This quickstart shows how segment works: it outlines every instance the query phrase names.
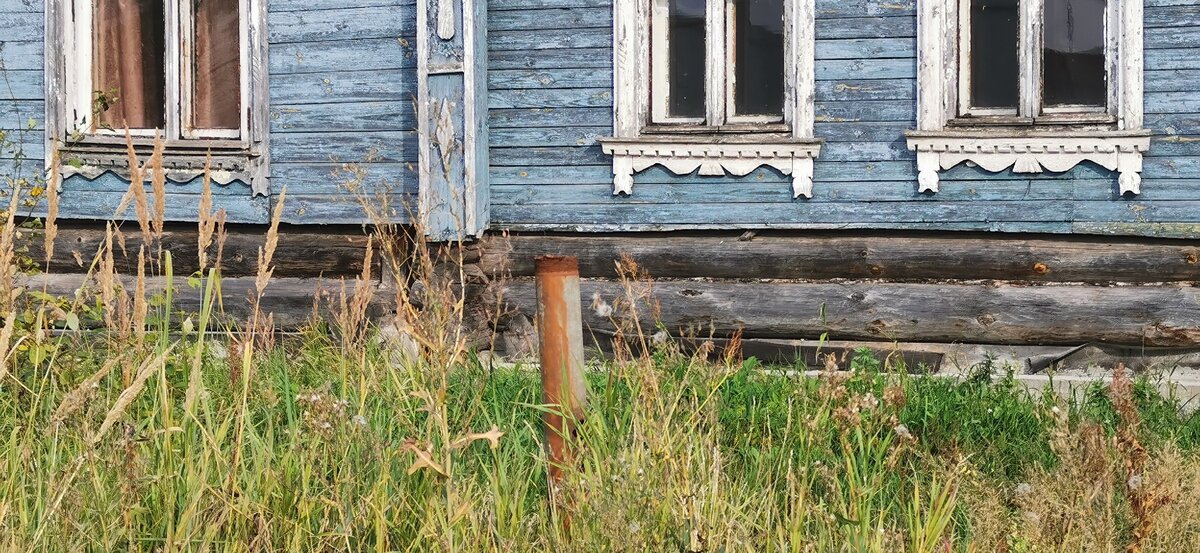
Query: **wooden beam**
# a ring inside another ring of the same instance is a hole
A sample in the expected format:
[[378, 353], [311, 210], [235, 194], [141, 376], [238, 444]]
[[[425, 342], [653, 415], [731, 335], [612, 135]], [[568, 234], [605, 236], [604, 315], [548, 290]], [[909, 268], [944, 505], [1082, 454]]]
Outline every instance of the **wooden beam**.
[[581, 274], [586, 277], [615, 277], [614, 263], [625, 252], [655, 278], [808, 279], [874, 278], [901, 281], [942, 280], [1010, 280], [1040, 282], [1151, 282], [1200, 281], [1200, 245], [1193, 241], [1089, 239], [957, 236], [952, 234], [895, 236], [879, 235], [762, 234], [744, 242], [734, 233], [694, 233], [686, 234], [602, 235], [533, 235], [489, 236], [481, 242], [481, 268], [490, 275], [532, 276], [534, 257], [541, 255], [571, 255], [579, 257]]
[[[274, 322], [277, 329], [290, 330], [305, 326], [312, 318], [315, 309], [326, 317], [330, 312], [332, 302], [336, 303], [342, 290], [342, 282], [338, 280], [307, 278], [288, 278], [274, 277], [267, 288], [262, 301], [262, 312], [274, 314]], [[223, 313], [216, 315], [217, 320], [236, 323], [246, 321], [252, 307], [251, 299], [254, 288], [255, 277], [226, 277], [221, 279]], [[19, 284], [28, 288], [59, 296], [74, 297], [75, 291], [88, 284], [85, 275], [78, 274], [56, 275], [43, 274], [21, 277]], [[175, 280], [174, 293], [174, 309], [188, 313], [199, 313], [202, 304], [203, 290], [189, 287], [185, 278], [180, 277]], [[392, 295], [376, 284], [378, 294], [372, 299], [368, 313], [371, 318], [379, 318], [388, 313]], [[146, 287], [148, 295], [157, 295], [165, 289], [165, 278], [156, 277], [147, 279]], [[355, 288], [354, 280], [346, 279], [346, 294], [352, 294]], [[125, 277], [124, 285], [132, 291], [134, 279]]]
[[[283, 228], [279, 235], [279, 243], [274, 255], [275, 275], [283, 277], [312, 278], [323, 276], [330, 279], [361, 274], [367, 238], [362, 229], [345, 229], [338, 227], [319, 227], [299, 228]], [[87, 227], [60, 227], [55, 242], [55, 255], [48, 267], [44, 264], [43, 231], [39, 230], [25, 233], [21, 241], [28, 246], [30, 256], [39, 268], [51, 273], [75, 273], [86, 272], [105, 237], [103, 225]], [[228, 277], [256, 274], [258, 249], [265, 242], [265, 227], [236, 227], [230, 229], [223, 250], [222, 273]], [[189, 275], [197, 270], [198, 231], [193, 225], [173, 227], [165, 232], [161, 241], [164, 249], [171, 252], [177, 278]], [[140, 233], [126, 227], [126, 248], [123, 255], [119, 247], [114, 258], [120, 274], [136, 274], [137, 253], [142, 241]], [[210, 261], [215, 255], [216, 245], [210, 249]]]
[[[728, 336], [741, 329], [747, 338], [815, 339], [827, 332], [829, 339], [917, 342], [1041, 345], [1067, 345], [1093, 342], [1166, 347], [1194, 346], [1200, 342], [1200, 289], [1189, 284], [1106, 287], [1074, 284], [1033, 286], [998, 283], [930, 284], [859, 281], [832, 283], [792, 282], [654, 281], [650, 296], [660, 307], [659, 321], [673, 332]], [[581, 285], [585, 324], [600, 331], [612, 330], [613, 323], [589, 307], [595, 295], [610, 304], [623, 293], [618, 282], [589, 280]], [[531, 279], [520, 278], [505, 284], [503, 299], [524, 312], [533, 313], [534, 289]]]

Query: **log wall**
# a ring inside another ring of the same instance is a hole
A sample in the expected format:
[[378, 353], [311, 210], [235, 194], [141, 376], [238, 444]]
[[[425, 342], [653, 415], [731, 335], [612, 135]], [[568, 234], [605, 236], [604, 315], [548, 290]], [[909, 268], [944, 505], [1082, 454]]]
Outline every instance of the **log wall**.
[[1003, 235], [891, 234], [887, 235], [797, 234], [778, 232], [755, 235], [708, 233], [649, 235], [519, 235], [490, 237], [481, 244], [481, 269], [497, 282], [505, 300], [527, 317], [533, 304], [532, 258], [544, 254], [578, 255], [584, 282], [582, 299], [588, 326], [600, 332], [612, 331], [613, 323], [589, 308], [595, 296], [611, 304], [625, 293], [616, 278], [615, 262], [626, 255], [654, 278], [648, 289], [664, 326], [681, 334], [728, 336], [740, 331], [747, 338], [815, 339], [823, 335], [840, 340], [1033, 345], [1069, 345], [1098, 342], [1139, 346], [1200, 347], [1200, 244], [1194, 241], [1073, 239]]

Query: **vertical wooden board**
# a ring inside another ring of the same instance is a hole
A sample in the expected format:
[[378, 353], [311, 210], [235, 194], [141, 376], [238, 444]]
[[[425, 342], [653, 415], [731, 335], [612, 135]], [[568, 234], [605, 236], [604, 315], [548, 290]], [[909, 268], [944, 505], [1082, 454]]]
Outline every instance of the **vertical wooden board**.
[[461, 153], [465, 128], [462, 112], [464, 105], [464, 75], [460, 73], [429, 75], [427, 83], [428, 94], [422, 100], [427, 108], [424, 128], [429, 130], [420, 138], [429, 145], [422, 153], [428, 156], [422, 163], [420, 178], [421, 186], [421, 208], [427, 235], [439, 240], [452, 240], [462, 237], [466, 221], [463, 184], [465, 172], [464, 159]]
[[459, 0], [417, 0], [426, 3], [426, 9], [430, 19], [429, 24], [433, 29], [425, 36], [428, 50], [428, 63], [432, 70], [439, 68], [461, 67], [465, 59], [462, 5]]
[[467, 189], [466, 216], [471, 233], [479, 233], [490, 227], [490, 142], [488, 120], [488, 78], [487, 35], [488, 23], [487, 0], [475, 0], [470, 3], [468, 16], [464, 21], [464, 31], [468, 41], [466, 62], [472, 67], [467, 74], [464, 89], [465, 99], [467, 103], [464, 115], [469, 127], [468, 134], [474, 134], [467, 142], [463, 160], [467, 168], [467, 180], [473, 185]]

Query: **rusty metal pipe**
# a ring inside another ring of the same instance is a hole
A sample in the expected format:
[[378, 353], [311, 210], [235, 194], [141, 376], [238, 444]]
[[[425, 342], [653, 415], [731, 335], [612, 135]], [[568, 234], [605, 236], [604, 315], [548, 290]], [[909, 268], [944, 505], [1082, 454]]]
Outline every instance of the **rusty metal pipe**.
[[583, 335], [578, 261], [576, 257], [544, 256], [535, 258], [537, 297], [537, 316], [544, 404], [549, 408], [543, 415], [550, 466], [551, 486], [561, 480], [564, 468], [574, 461], [568, 438], [574, 434], [576, 425], [583, 419], [586, 391], [583, 376]]

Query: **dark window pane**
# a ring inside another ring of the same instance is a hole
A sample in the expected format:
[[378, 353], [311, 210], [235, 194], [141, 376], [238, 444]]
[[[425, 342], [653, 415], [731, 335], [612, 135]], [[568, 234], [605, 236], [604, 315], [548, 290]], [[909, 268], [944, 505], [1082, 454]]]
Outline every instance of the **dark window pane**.
[[703, 117], [705, 113], [705, 0], [669, 0], [669, 115], [679, 117]]
[[193, 72], [194, 86], [192, 127], [202, 129], [239, 129], [241, 124], [240, 46], [239, 0], [193, 0], [194, 14], [195, 54]]
[[1019, 93], [1018, 66], [1019, 16], [1017, 0], [973, 0], [971, 4], [970, 23], [971, 38], [970, 71], [971, 83], [970, 90], [972, 107], [985, 108], [1017, 108]]
[[1107, 92], [1105, 62], [1105, 0], [1045, 0], [1044, 49], [1044, 103], [1049, 106], [1060, 105], [1086, 105], [1101, 106], [1106, 105]]
[[97, 116], [100, 125], [117, 129], [159, 129], [165, 126], [165, 90], [164, 9], [162, 0], [94, 0], [93, 72], [93, 90], [103, 101], [97, 102], [100, 112]]
[[783, 0], [735, 0], [734, 7], [734, 75], [735, 79], [734, 94], [735, 113], [741, 115], [782, 115], [784, 92], [783, 88], [784, 74]]

